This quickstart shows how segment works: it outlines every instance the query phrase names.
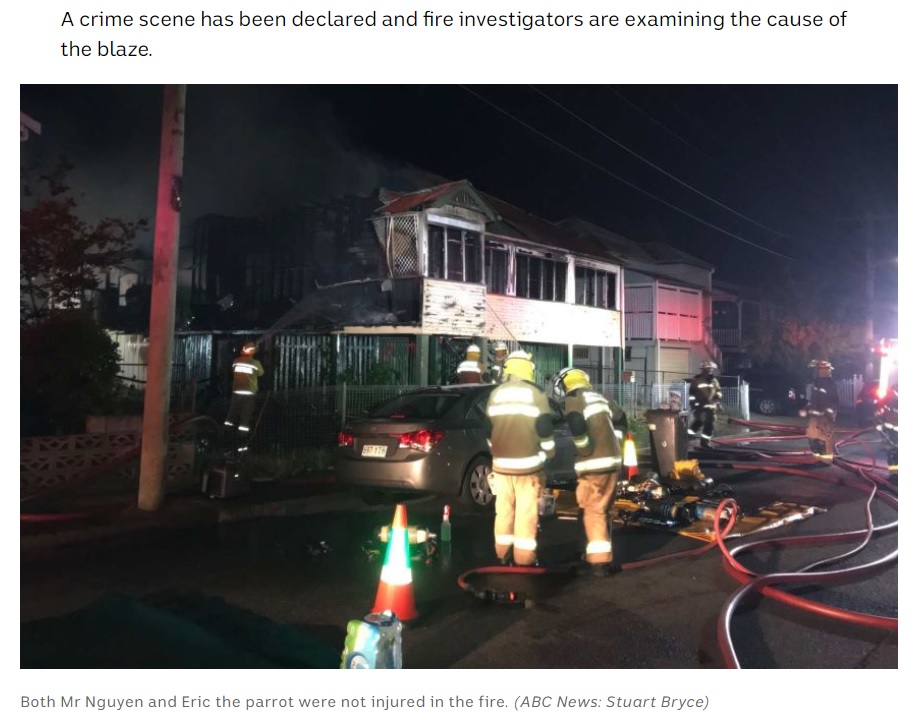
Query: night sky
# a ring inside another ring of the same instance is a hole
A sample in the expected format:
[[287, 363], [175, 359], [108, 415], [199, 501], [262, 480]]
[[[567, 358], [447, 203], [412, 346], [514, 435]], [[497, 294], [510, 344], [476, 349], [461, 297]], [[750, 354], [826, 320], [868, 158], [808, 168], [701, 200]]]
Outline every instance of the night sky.
[[[351, 193], [369, 194], [382, 185], [398, 188], [395, 169], [406, 164], [449, 180], [468, 179], [478, 188], [551, 220], [578, 215], [639, 242], [660, 240], [713, 263], [718, 281], [758, 283], [785, 269], [804, 276], [814, 269], [838, 274], [841, 294], [861, 290], [865, 243], [872, 239], [876, 270], [878, 333], [897, 334], [897, 88], [893, 85], [744, 86], [666, 85], [468, 86], [456, 85], [192, 86], [187, 94], [183, 226], [207, 212], [250, 216], [311, 199]], [[150, 86], [22, 86], [20, 108], [42, 124], [42, 133], [22, 145], [22, 164], [41, 164], [63, 154], [76, 166], [73, 182], [89, 215], [154, 219], [162, 87]]]

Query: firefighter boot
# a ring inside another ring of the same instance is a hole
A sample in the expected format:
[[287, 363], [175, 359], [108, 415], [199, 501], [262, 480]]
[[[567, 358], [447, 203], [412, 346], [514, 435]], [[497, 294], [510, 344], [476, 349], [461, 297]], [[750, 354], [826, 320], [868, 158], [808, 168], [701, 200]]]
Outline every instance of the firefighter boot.
[[826, 444], [824, 440], [820, 439], [810, 439], [809, 442], [810, 450], [819, 462], [826, 464], [830, 464], [833, 458], [832, 454], [826, 452]]

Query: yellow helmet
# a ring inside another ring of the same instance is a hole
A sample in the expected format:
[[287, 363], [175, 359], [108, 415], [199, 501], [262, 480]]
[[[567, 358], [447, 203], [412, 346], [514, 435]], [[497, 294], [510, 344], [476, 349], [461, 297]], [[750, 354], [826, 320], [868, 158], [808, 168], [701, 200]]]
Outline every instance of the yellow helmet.
[[253, 342], [247, 342], [242, 346], [241, 350], [241, 354], [245, 356], [249, 356], [255, 354], [257, 350], [257, 345]]
[[479, 346], [475, 344], [470, 344], [466, 349], [466, 359], [471, 360], [478, 360], [480, 356], [481, 352]]
[[591, 389], [592, 385], [588, 376], [585, 372], [579, 369], [570, 369], [561, 375], [562, 381], [567, 393], [571, 392], [576, 389], [583, 388]]
[[591, 389], [592, 387], [589, 376], [582, 370], [573, 368], [564, 368], [557, 373], [554, 377], [552, 387], [552, 397], [562, 405], [565, 396], [578, 389]]
[[506, 381], [510, 377], [515, 377], [519, 379], [533, 382], [535, 378], [535, 366], [529, 354], [521, 350], [517, 350], [510, 353], [505, 362], [503, 373], [503, 377]]

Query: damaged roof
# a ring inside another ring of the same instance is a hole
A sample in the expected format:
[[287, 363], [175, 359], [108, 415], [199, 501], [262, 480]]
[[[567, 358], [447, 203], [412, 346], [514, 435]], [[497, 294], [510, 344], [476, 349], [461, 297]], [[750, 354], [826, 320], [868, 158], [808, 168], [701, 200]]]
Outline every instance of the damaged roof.
[[454, 204], [463, 206], [477, 210], [485, 215], [489, 221], [496, 219], [494, 208], [488, 204], [468, 180], [459, 180], [438, 185], [409, 193], [400, 193], [383, 189], [380, 193], [380, 198], [384, 205], [377, 209], [375, 213], [397, 214]]
[[459, 180], [408, 193], [381, 190], [380, 195], [383, 204], [375, 213], [396, 214], [433, 208], [456, 203], [458, 198], [464, 199], [460, 203], [483, 213], [486, 218], [486, 231], [494, 235], [508, 238], [611, 262], [611, 255], [591, 236], [582, 236], [562, 226], [528, 212], [503, 200], [476, 190], [468, 180]]
[[496, 209], [499, 215], [498, 220], [487, 225], [487, 231], [493, 234], [515, 239], [523, 240], [550, 248], [563, 249], [568, 252], [611, 262], [612, 257], [597, 240], [590, 236], [584, 236], [565, 227], [527, 212], [511, 204], [491, 196], [486, 197]]

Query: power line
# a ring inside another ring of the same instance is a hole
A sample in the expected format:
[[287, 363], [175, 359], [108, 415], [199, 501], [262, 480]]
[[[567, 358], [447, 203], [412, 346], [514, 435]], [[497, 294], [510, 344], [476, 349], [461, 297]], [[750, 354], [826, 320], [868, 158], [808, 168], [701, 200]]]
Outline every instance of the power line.
[[627, 153], [691, 191], [735, 215], [777, 236], [793, 240], [794, 237], [771, 228], [756, 220], [749, 217], [701, 191], [652, 162], [609, 135], [533, 85], [527, 85], [531, 89], [577, 120]]
[[709, 222], [677, 206], [636, 185], [549, 136], [492, 102], [465, 85], [458, 85], [491, 107], [553, 144], [612, 178], [624, 184], [638, 192], [686, 216], [699, 223], [741, 242], [763, 251], [791, 261], [797, 260], [792, 257], [774, 250], [767, 248]]
[[[737, 171], [714, 158], [677, 134], [648, 114], [621, 94], [612, 88], [608, 87], [614, 93], [649, 118], [652, 122], [690, 147], [698, 153], [704, 156], [723, 168], [730, 173], [745, 180], [749, 180], [749, 177], [745, 177]], [[711, 139], [715, 138], [708, 124], [701, 122], [697, 116], [689, 113], [676, 104], [671, 104], [671, 108], [685, 117], [697, 123], [699, 128], [708, 133]], [[811, 219], [822, 225], [827, 223], [819, 212], [811, 204], [799, 204], [804, 213], [809, 215]], [[815, 247], [814, 242], [808, 237], [801, 242], [808, 247]], [[785, 179], [781, 178], [776, 171], [772, 171], [774, 183]], [[745, 106], [746, 110], [751, 111], [751, 107]], [[760, 123], [762, 119], [759, 115], [758, 119]], [[782, 142], [782, 138], [778, 136], [778, 140]], [[739, 97], [733, 97], [737, 102]], [[729, 87], [723, 87], [728, 91]]]
[[609, 85], [604, 86], [613, 93], [621, 100], [661, 129], [702, 156], [728, 172], [740, 178], [745, 178], [742, 174], [736, 170], [728, 166], [713, 156], [703, 150], [679, 134], [657, 119], [648, 112], [620, 92]]

